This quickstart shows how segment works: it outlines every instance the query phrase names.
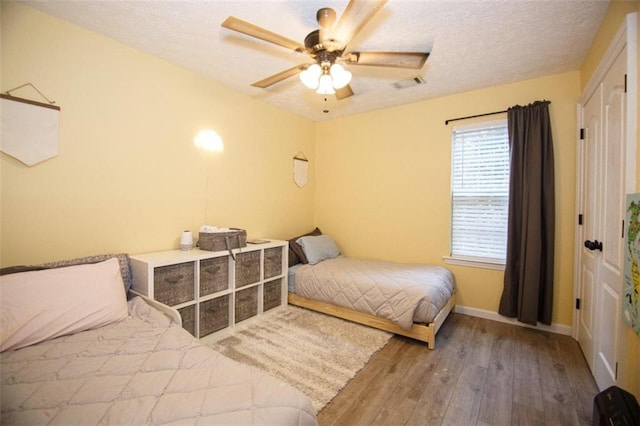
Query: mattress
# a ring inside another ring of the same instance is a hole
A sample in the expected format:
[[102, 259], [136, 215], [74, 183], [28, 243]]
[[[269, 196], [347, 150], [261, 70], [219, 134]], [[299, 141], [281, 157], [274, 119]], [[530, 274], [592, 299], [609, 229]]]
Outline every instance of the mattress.
[[453, 274], [447, 269], [439, 266], [412, 264], [406, 264], [384, 261], [355, 259], [342, 256], [337, 258], [324, 260], [314, 265], [300, 265], [295, 271], [295, 293], [306, 298], [334, 304], [387, 319], [408, 330], [413, 323], [430, 323], [455, 292], [455, 282]]
[[150, 424], [173, 423], [204, 424], [267, 424], [316, 425], [317, 421], [310, 400], [295, 388], [257, 369], [238, 363], [205, 346], [165, 316], [136, 297], [128, 302], [129, 318], [101, 328], [58, 338], [20, 349], [0, 353], [1, 389], [1, 424]]

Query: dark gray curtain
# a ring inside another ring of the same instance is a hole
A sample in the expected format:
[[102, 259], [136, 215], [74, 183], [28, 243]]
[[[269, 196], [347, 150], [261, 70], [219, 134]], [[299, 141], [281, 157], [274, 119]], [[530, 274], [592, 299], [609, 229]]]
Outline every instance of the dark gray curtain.
[[548, 101], [539, 101], [526, 106], [514, 106], [508, 110], [508, 127], [510, 150], [510, 173], [509, 210], [506, 265], [504, 279], [504, 287], [499, 308], [499, 314], [515, 318], [524, 323], [535, 325], [539, 321], [545, 324], [551, 324], [553, 296], [555, 208], [553, 141], [549, 114]]

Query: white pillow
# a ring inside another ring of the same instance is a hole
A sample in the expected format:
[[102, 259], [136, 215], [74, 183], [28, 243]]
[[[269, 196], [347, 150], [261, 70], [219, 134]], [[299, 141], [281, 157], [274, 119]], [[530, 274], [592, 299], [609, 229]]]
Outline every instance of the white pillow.
[[125, 291], [118, 260], [114, 257], [104, 262], [0, 276], [0, 352], [10, 349], [17, 349], [60, 336], [100, 327], [127, 318], [128, 312]]
[[304, 236], [297, 239], [296, 242], [302, 247], [309, 264], [316, 264], [323, 260], [335, 258], [340, 255], [340, 251], [330, 236], [326, 235], [320, 235], [318, 236]]

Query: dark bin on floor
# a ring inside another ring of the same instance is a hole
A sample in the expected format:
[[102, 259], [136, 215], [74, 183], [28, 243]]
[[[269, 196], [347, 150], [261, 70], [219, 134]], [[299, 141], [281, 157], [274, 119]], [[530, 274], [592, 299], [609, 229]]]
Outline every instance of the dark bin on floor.
[[637, 401], [632, 394], [616, 386], [612, 386], [601, 392], [595, 396], [593, 414], [592, 425], [597, 426], [601, 425], [614, 426], [640, 425], [640, 409]]

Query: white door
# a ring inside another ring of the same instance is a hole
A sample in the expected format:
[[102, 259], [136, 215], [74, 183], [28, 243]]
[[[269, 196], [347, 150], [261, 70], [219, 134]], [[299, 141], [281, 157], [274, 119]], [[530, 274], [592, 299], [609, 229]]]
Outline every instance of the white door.
[[603, 107], [602, 152], [603, 158], [602, 179], [603, 193], [601, 198], [602, 208], [602, 218], [601, 231], [603, 246], [599, 264], [598, 301], [599, 337], [596, 344], [596, 355], [594, 376], [601, 389], [615, 384], [617, 377], [617, 340], [621, 317], [621, 298], [624, 275], [624, 216], [625, 192], [624, 187], [626, 124], [626, 100], [625, 91], [626, 47], [619, 55], [605, 77], [602, 84], [603, 98]]
[[[581, 240], [585, 244], [594, 243], [599, 231], [598, 227], [601, 203], [599, 202], [600, 192], [599, 178], [600, 172], [600, 155], [602, 140], [601, 122], [602, 112], [602, 86], [600, 85], [584, 106], [583, 115], [584, 138], [582, 144], [582, 189], [583, 189], [581, 210], [582, 214]], [[594, 371], [594, 359], [596, 335], [596, 304], [598, 265], [598, 251], [582, 247], [576, 249], [582, 250], [579, 275], [580, 295], [581, 306], [578, 315], [578, 340], [591, 370]]]
[[582, 249], [580, 276], [581, 309], [578, 314], [578, 340], [600, 389], [613, 385], [617, 380], [617, 341], [620, 322], [620, 304], [624, 271], [623, 243], [624, 239], [623, 229], [625, 192], [624, 188], [625, 116], [625, 87], [626, 47], [618, 56], [606, 74], [598, 88], [584, 106], [583, 117], [585, 136], [583, 148], [582, 204], [583, 218], [582, 235], [584, 243]]

